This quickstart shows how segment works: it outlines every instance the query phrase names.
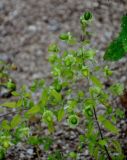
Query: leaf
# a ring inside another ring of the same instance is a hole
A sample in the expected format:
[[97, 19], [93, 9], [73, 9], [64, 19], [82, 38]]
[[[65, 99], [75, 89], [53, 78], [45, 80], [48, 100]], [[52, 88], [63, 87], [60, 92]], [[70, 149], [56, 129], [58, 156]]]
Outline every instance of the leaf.
[[17, 96], [16, 97], [21, 95], [17, 92], [15, 91], [14, 91], [12, 92], [11, 92], [13, 96]]
[[102, 139], [104, 140], [99, 140], [99, 143], [102, 147], [107, 145], [107, 144], [106, 140]]
[[17, 102], [17, 107], [21, 107], [23, 103], [23, 100], [21, 99], [20, 98]]
[[108, 130], [113, 133], [117, 134], [119, 132], [118, 128], [114, 127], [116, 126], [114, 125], [108, 120], [103, 117], [105, 116], [99, 115], [98, 118], [99, 122], [101, 122], [107, 130]]
[[94, 76], [90, 76], [90, 78], [95, 85], [100, 88], [103, 88], [103, 84], [101, 82], [98, 78]]
[[1, 106], [11, 108], [16, 108], [17, 107], [16, 102], [6, 102], [0, 105]]
[[122, 149], [120, 144], [117, 140], [113, 140], [112, 143], [112, 144], [118, 153], [122, 153]]
[[58, 48], [57, 44], [54, 43], [52, 44], [48, 47], [48, 52], [52, 52], [57, 53], [60, 51], [59, 46]]
[[31, 136], [28, 138], [28, 142], [29, 144], [34, 146], [35, 145], [41, 144], [40, 141], [39, 137], [35, 136]]
[[7, 120], [3, 120], [1, 126], [2, 124], [2, 128], [6, 130], [10, 130], [10, 127]]
[[64, 33], [60, 34], [59, 38], [64, 41], [68, 40], [69, 38], [69, 37], [68, 33]]
[[37, 105], [35, 106], [34, 106], [25, 113], [28, 115], [32, 115], [38, 113], [40, 111], [40, 107], [41, 106]]
[[115, 61], [116, 61], [122, 58], [127, 52], [127, 15], [124, 15], [121, 20], [121, 30], [117, 38], [114, 39], [110, 44], [106, 50], [104, 57], [104, 60]]
[[41, 105], [44, 106], [47, 104], [48, 98], [48, 89], [44, 89], [41, 96], [41, 100], [39, 101], [41, 101]]
[[58, 112], [57, 118], [59, 122], [60, 121], [63, 119], [64, 115], [64, 109], [60, 109]]
[[11, 128], [14, 128], [18, 126], [21, 121], [21, 116], [17, 114], [17, 115], [14, 116], [11, 122]]
[[124, 89], [124, 85], [120, 83], [115, 83], [117, 84], [113, 84], [110, 88], [110, 90], [112, 94], [117, 96], [118, 94], [118, 96], [123, 95]]
[[62, 98], [61, 94], [56, 91], [53, 89], [51, 89], [51, 92], [50, 92], [53, 97], [54, 97], [57, 102], [60, 102]]

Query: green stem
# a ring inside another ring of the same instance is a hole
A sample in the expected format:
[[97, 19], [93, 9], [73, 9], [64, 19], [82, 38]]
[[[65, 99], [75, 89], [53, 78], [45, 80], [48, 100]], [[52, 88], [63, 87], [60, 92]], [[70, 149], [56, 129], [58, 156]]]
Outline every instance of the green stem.
[[[93, 107], [93, 110], [96, 121], [99, 131], [102, 141], [104, 139], [101, 129], [100, 125], [99, 124], [96, 112], [95, 107]], [[112, 159], [110, 155], [106, 146], [104, 144], [104, 148], [106, 153], [109, 160], [113, 160]]]

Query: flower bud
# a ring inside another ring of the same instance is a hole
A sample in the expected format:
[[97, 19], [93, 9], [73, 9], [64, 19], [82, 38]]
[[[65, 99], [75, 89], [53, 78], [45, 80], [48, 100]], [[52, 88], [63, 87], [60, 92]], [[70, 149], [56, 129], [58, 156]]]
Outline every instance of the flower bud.
[[83, 109], [84, 114], [90, 117], [94, 115], [93, 114], [92, 107], [90, 106], [85, 106], [84, 111]]

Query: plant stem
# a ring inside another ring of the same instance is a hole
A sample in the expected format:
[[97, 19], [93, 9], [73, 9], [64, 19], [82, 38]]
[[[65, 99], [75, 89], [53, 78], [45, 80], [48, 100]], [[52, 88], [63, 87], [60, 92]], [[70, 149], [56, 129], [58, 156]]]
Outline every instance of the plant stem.
[[37, 144], [36, 149], [38, 160], [40, 160], [39, 147]]
[[[99, 124], [96, 112], [95, 107], [93, 107], [94, 114], [96, 121], [99, 131], [102, 141], [104, 139], [101, 129], [100, 125]], [[112, 159], [110, 155], [106, 146], [104, 144], [104, 148], [106, 153], [109, 160], [113, 160]]]

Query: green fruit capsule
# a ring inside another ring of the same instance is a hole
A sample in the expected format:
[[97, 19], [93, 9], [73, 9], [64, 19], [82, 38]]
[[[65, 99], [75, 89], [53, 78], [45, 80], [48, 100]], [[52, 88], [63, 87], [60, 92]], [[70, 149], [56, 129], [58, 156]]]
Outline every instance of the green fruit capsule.
[[84, 13], [84, 19], [87, 21], [92, 19], [92, 13], [87, 11], [87, 12]]
[[79, 117], [76, 115], [70, 115], [68, 119], [68, 123], [71, 128], [75, 128], [79, 123]]
[[84, 110], [84, 113], [89, 116], [91, 116], [89, 117], [93, 116], [93, 112], [91, 106], [86, 106]]

